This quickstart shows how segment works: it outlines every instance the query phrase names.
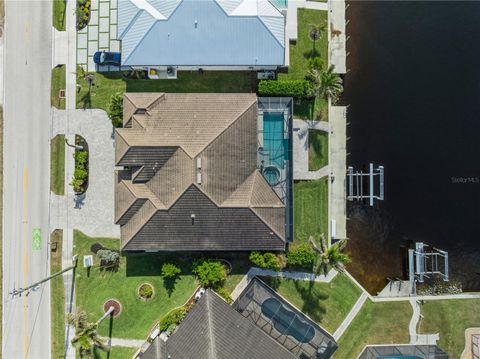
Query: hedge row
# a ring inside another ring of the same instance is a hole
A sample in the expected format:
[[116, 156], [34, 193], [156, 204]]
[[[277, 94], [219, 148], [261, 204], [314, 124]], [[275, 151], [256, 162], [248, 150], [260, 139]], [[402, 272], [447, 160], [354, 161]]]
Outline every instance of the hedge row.
[[290, 96], [299, 98], [312, 97], [312, 88], [310, 82], [306, 80], [263, 80], [259, 82], [258, 88], [258, 92], [260, 96]]

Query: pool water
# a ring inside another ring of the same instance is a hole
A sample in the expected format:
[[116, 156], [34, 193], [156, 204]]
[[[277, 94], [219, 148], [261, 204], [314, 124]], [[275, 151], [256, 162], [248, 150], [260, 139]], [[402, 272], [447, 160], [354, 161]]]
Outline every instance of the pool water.
[[280, 10], [285, 9], [287, 9], [287, 0], [270, 0], [270, 1], [276, 8]]
[[280, 169], [284, 168], [288, 153], [287, 149], [288, 144], [288, 140], [284, 139], [284, 114], [277, 112], [265, 112], [263, 115], [263, 153], [269, 157], [269, 160], [264, 163], [265, 166], [275, 166]]

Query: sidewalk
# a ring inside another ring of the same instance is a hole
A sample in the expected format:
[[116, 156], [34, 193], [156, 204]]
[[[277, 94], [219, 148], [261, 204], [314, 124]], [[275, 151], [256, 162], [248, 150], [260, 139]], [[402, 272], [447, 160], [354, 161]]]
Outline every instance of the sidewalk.
[[364, 292], [363, 292], [344, 320], [341, 324], [337, 329], [333, 335], [334, 339], [338, 342], [339, 339], [344, 333], [353, 320], [357, 315], [363, 306], [365, 302], [368, 298], [368, 295]]

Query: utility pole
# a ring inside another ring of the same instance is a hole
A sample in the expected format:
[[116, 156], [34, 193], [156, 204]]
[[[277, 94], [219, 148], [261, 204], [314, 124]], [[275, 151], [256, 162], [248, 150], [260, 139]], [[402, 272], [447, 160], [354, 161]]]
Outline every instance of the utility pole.
[[76, 268], [77, 266], [78, 261], [78, 257], [76, 254], [72, 259], [72, 266], [71, 266], [51, 275], [39, 281], [32, 284], [25, 288], [13, 289], [10, 293], [13, 297], [17, 295], [21, 296], [23, 292], [27, 291], [27, 295], [28, 295], [30, 290], [35, 288], [39, 286], [39, 285], [48, 281], [68, 271]]

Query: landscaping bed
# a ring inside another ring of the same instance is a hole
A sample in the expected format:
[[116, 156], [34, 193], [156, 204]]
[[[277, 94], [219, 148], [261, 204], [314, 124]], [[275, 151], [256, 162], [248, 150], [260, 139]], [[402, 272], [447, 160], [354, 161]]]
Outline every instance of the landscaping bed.
[[75, 193], [77, 194], [81, 194], [85, 193], [88, 188], [89, 178], [89, 156], [88, 145], [84, 138], [79, 135], [75, 135], [75, 144], [76, 148], [74, 154], [75, 165], [74, 174], [71, 184]]
[[65, 175], [65, 135], [56, 135], [51, 141], [51, 158], [50, 181], [50, 188], [52, 192], [58, 195], [64, 195]]
[[383, 302], [377, 303], [367, 300], [360, 311], [346, 330], [338, 342], [339, 347], [332, 358], [337, 359], [356, 358], [367, 344], [406, 344], [410, 341], [408, 328], [412, 313], [412, 307], [408, 301], [394, 302]]
[[420, 322], [418, 326], [418, 332], [424, 334], [440, 333], [440, 339], [438, 344], [443, 350], [449, 354], [452, 359], [459, 359], [465, 346], [465, 330], [470, 327], [480, 327], [480, 299], [457, 299], [455, 300], [443, 300], [429, 301], [421, 306], [421, 313], [424, 317]]
[[309, 147], [308, 151], [309, 161], [309, 171], [316, 171], [322, 168], [328, 164], [328, 133], [323, 131], [311, 129], [308, 132], [308, 139]]
[[347, 276], [339, 274], [329, 283], [312, 282], [299, 280], [263, 278], [261, 279], [273, 286], [279, 294], [332, 334], [338, 328], [348, 314], [362, 292]]
[[[193, 293], [197, 286], [194, 276], [185, 271], [177, 279], [170, 295], [165, 287], [163, 278], [160, 276], [162, 264], [168, 259], [168, 254], [148, 253], [136, 253], [121, 257], [117, 271], [102, 270], [98, 267], [99, 261], [97, 257], [90, 249], [93, 244], [98, 243], [105, 248], [118, 250], [121, 242], [117, 239], [103, 238], [92, 238], [75, 229], [74, 234], [74, 253], [79, 255], [79, 267], [76, 274], [76, 306], [88, 312], [90, 321], [95, 321], [104, 314], [103, 304], [113, 298], [121, 302], [122, 310], [120, 315], [113, 320], [112, 336], [117, 338], [138, 339], [145, 339], [152, 328], [163, 316], [173, 309], [184, 304]], [[145, 301], [138, 299], [137, 290], [140, 285], [147, 282], [155, 287], [155, 295], [151, 300]], [[87, 270], [81, 266], [84, 255], [93, 255], [94, 265], [87, 277]], [[108, 321], [104, 321], [99, 327], [100, 335], [108, 336], [109, 326]], [[191, 265], [191, 261], [185, 260], [181, 262], [186, 268]]]
[[66, 0], [53, 0], [53, 26], [59, 31], [65, 31], [66, 17], [65, 19], [66, 7]]
[[323, 234], [326, 239], [328, 235], [328, 178], [323, 179], [311, 181], [299, 181], [294, 184], [294, 203], [295, 207], [294, 214], [294, 239], [293, 246], [300, 245], [308, 242], [309, 237], [312, 236], [317, 239]]
[[201, 74], [196, 71], [182, 71], [178, 73], [178, 78], [174, 80], [167, 79], [163, 80], [151, 80], [127, 78], [122, 72], [96, 73], [94, 83], [90, 87], [85, 78], [86, 73], [79, 68], [77, 72], [77, 85], [81, 86], [77, 95], [77, 108], [99, 108], [107, 111], [110, 101], [112, 95], [118, 93], [122, 94], [126, 92], [145, 92], [204, 93], [250, 93], [256, 91], [257, 81], [254, 72], [246, 71], [206, 71]]

